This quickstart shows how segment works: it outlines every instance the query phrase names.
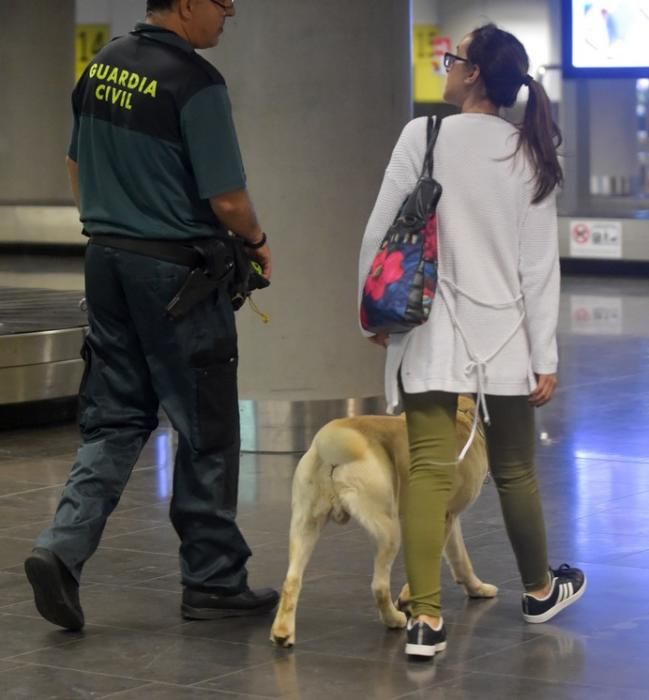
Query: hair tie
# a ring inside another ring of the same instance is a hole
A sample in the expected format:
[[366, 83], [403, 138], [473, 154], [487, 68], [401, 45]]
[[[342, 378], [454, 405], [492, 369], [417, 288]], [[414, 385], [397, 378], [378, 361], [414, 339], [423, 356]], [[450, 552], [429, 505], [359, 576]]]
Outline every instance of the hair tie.
[[522, 79], [522, 84], [528, 87], [530, 86], [533, 80], [532, 76], [528, 75], [527, 73]]

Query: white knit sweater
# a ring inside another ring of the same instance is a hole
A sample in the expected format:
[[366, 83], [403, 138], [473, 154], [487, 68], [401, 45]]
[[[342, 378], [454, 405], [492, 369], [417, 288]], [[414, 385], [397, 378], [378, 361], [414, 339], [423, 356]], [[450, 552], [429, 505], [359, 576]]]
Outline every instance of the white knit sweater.
[[[389, 412], [396, 412], [400, 405], [397, 378], [400, 367], [405, 392], [415, 393], [433, 390], [509, 395], [527, 395], [535, 386], [534, 373], [550, 374], [557, 371], [556, 331], [559, 301], [559, 272], [556, 203], [554, 194], [536, 206], [531, 203], [534, 186], [532, 168], [521, 150], [513, 160], [518, 131], [500, 117], [471, 113], [444, 118], [434, 153], [434, 176], [444, 188], [438, 208], [439, 283], [428, 322], [408, 333], [391, 336], [388, 348], [385, 375], [386, 396]], [[413, 187], [421, 171], [426, 143], [426, 118], [418, 118], [406, 125], [396, 145], [362, 241], [359, 266], [359, 296], [379, 245], [404, 200]]]

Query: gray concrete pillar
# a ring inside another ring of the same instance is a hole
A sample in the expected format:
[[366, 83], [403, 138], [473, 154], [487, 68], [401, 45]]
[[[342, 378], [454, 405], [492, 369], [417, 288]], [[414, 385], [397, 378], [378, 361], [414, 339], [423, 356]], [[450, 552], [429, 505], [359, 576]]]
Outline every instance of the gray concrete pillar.
[[237, 4], [237, 17], [228, 21], [220, 46], [204, 54], [223, 73], [228, 84], [253, 199], [272, 246], [275, 267], [272, 287], [253, 296], [260, 307], [272, 317], [267, 327], [247, 307], [238, 313], [241, 345], [240, 383], [242, 399], [294, 402], [382, 395], [383, 351], [362, 338], [358, 331], [356, 301], [358, 252], [363, 231], [394, 143], [411, 112], [410, 61], [410, 0], [299, 0], [249, 0]]
[[64, 159], [68, 147], [72, 122], [70, 107], [70, 94], [74, 85], [74, 0], [32, 0], [18, 4], [12, 0], [0, 0], [0, 80], [2, 99], [0, 114], [0, 204], [66, 204], [70, 201], [69, 186], [65, 174]]

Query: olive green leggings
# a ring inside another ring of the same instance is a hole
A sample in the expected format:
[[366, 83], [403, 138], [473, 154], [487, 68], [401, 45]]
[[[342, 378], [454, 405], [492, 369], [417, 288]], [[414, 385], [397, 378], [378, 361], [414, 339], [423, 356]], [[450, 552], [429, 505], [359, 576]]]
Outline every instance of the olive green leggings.
[[[445, 534], [445, 517], [457, 467], [454, 463], [458, 450], [456, 435], [457, 394], [442, 392], [404, 394], [411, 460], [405, 512], [402, 517], [405, 561], [414, 615], [440, 616], [440, 573]], [[534, 463], [534, 409], [529, 406], [527, 396], [490, 396], [486, 397], [492, 425], [485, 427], [490, 470], [497, 488], [507, 531], [517, 562], [524, 588], [531, 591], [546, 585], [548, 568], [545, 527]]]

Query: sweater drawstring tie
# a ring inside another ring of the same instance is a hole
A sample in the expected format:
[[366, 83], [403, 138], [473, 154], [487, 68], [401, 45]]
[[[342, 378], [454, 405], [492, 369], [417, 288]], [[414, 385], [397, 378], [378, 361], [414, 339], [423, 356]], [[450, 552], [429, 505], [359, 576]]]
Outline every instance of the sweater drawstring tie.
[[458, 463], [462, 461], [471, 447], [477, 433], [480, 411], [484, 421], [489, 426], [490, 420], [486, 399], [487, 368], [488, 364], [497, 354], [501, 352], [517, 332], [526, 317], [525, 310], [523, 309], [518, 320], [512, 330], [498, 347], [485, 358], [479, 358], [472, 350], [463, 329], [447, 296], [445, 285], [449, 287], [455, 293], [463, 296], [476, 304], [493, 309], [504, 309], [516, 306], [524, 299], [521, 293], [510, 301], [490, 303], [474, 297], [454, 283], [447, 279], [439, 277], [437, 289], [445, 304], [452, 322], [461, 337], [470, 360], [465, 367], [464, 372], [467, 377], [475, 372], [477, 383], [477, 396], [472, 428], [468, 439], [458, 457]]

